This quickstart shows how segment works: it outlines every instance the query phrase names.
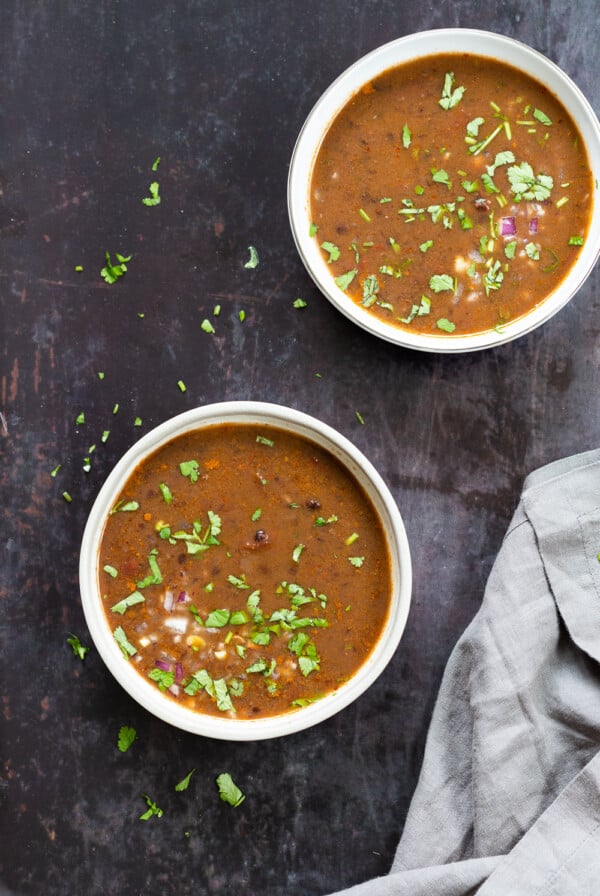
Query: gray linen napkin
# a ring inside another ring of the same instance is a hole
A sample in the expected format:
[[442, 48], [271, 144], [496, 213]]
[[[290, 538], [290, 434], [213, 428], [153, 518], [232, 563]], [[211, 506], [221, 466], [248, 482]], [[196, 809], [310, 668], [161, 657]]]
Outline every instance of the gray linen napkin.
[[456, 646], [446, 669], [430, 727], [422, 771], [390, 874], [343, 891], [348, 896], [532, 896], [598, 896], [600, 892], [600, 561], [600, 451], [593, 451], [543, 467], [527, 478], [521, 500], [489, 579], [481, 609]]

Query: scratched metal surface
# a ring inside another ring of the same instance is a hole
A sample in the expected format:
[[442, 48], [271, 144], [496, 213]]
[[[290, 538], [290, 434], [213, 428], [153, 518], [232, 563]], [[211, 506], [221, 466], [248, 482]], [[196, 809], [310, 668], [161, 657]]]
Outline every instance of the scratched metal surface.
[[[594, 103], [600, 94], [597, 3], [545, 1], [484, 3], [443, 0], [407, 5], [385, 0], [250, 3], [62, 0], [4, 0], [0, 8], [0, 495], [0, 757], [0, 887], [12, 894], [140, 893], [318, 895], [387, 872], [416, 781], [433, 701], [450, 648], [479, 605], [484, 584], [527, 471], [560, 456], [598, 446], [600, 280], [597, 269], [575, 300], [543, 329], [515, 343], [483, 354], [451, 358], [424, 356], [381, 344], [342, 318], [314, 289], [294, 250], [286, 216], [285, 190], [288, 161], [299, 127], [324, 87], [361, 54], [394, 37], [426, 28], [455, 25], [489, 27], [526, 41], [564, 66]], [[77, 554], [87, 512], [110, 468], [137, 436], [176, 412], [210, 401], [245, 398], [277, 401], [317, 415], [347, 435], [370, 457], [391, 487], [406, 521], [414, 560], [415, 586], [410, 620], [401, 648], [380, 680], [354, 706], [307, 733], [264, 744], [225, 744], [182, 734], [144, 713], [114, 682], [93, 649], [81, 664], [64, 642], [70, 631], [89, 643], [78, 595]], [[134, 255], [125, 279], [109, 287], [98, 277], [105, 249]], [[214, 777], [228, 769], [248, 796], [235, 811], [217, 799]], [[143, 207], [153, 159], [160, 154], [161, 206]], [[134, 725], [139, 739], [126, 755], [115, 748], [121, 724]], [[165, 809], [163, 818], [140, 823], [145, 791]], [[193, 766], [198, 770], [187, 793], [175, 794], [172, 786]], [[218, 302], [222, 309], [212, 337], [199, 328]], [[251, 244], [259, 248], [260, 264], [254, 271], [243, 267]], [[91, 443], [98, 443], [88, 475], [81, 466]], [[309, 303], [303, 312], [293, 308], [297, 295]]]

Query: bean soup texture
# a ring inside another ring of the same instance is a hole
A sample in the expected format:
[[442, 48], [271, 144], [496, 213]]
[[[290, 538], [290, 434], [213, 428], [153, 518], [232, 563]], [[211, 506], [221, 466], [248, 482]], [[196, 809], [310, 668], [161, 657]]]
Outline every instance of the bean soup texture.
[[99, 553], [99, 586], [107, 620], [125, 658], [170, 698], [198, 712], [246, 719], [289, 712], [333, 692], [365, 662], [388, 619], [391, 593], [391, 567], [386, 537], [374, 507], [358, 482], [335, 457], [309, 440], [274, 427], [226, 423], [186, 434], [167, 442], [134, 470], [106, 521]]
[[519, 317], [538, 305], [558, 286], [572, 266], [587, 236], [592, 208], [593, 182], [585, 146], [567, 110], [542, 84], [504, 63], [467, 54], [448, 54], [428, 57], [390, 69], [369, 83], [349, 101], [333, 121], [315, 158], [311, 186], [312, 229], [339, 286], [359, 305], [386, 322], [426, 333], [463, 335], [491, 330]]

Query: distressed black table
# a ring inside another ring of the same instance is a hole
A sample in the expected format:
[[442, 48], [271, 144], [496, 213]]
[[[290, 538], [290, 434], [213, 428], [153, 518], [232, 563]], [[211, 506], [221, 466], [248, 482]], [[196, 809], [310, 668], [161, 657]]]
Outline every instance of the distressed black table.
[[[387, 872], [416, 781], [433, 701], [450, 649], [479, 606], [486, 578], [527, 472], [550, 460], [598, 445], [600, 280], [596, 270], [575, 300], [540, 331], [494, 351], [458, 357], [426, 356], [381, 343], [347, 322], [317, 293], [297, 257], [287, 222], [285, 189], [289, 159], [300, 125], [322, 91], [348, 64], [383, 42], [413, 31], [446, 26], [474, 26], [500, 31], [529, 43], [562, 65], [595, 104], [600, 91], [597, 3], [453, 1], [407, 5], [390, 0], [275, 2], [117, 0], [4, 0], [0, 8], [0, 575], [1, 690], [0, 891], [15, 894], [248, 894], [314, 896]], [[228, 744], [180, 733], [147, 714], [121, 690], [92, 648], [82, 663], [65, 643], [70, 631], [90, 645], [78, 595], [78, 550], [87, 513], [110, 468], [139, 435], [177, 412], [211, 401], [249, 398], [280, 402], [316, 415], [355, 441], [380, 470], [398, 501], [411, 541], [415, 579], [412, 611], [402, 646], [381, 679], [349, 709], [306, 733], [271, 742]], [[237, 810], [219, 800], [214, 778], [228, 770], [247, 795]], [[125, 276], [110, 286], [99, 277], [106, 251], [133, 256]], [[120, 725], [135, 726], [139, 738], [126, 754], [115, 746]], [[142, 792], [150, 795], [165, 813], [144, 823]], [[145, 206], [141, 201], [155, 178], [160, 184], [161, 205]], [[193, 766], [197, 770], [186, 793], [172, 788]], [[259, 249], [259, 267], [245, 268], [250, 244]], [[200, 329], [205, 317], [214, 321], [214, 335]]]

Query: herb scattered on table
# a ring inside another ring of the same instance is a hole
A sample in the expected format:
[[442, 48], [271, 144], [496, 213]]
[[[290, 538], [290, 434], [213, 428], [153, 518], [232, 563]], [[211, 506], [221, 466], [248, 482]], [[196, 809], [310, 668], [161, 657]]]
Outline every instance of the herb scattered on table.
[[190, 772], [180, 781], [175, 785], [174, 789], [178, 792], [182, 792], [188, 789], [191, 779], [191, 778], [195, 771], [195, 768], [192, 768]]
[[235, 783], [229, 773], [221, 773], [216, 779], [220, 797], [225, 802], [234, 807], [238, 806], [245, 800], [245, 795]]
[[119, 253], [115, 253], [117, 264], [112, 264], [109, 252], [105, 252], [106, 264], [101, 270], [101, 275], [106, 282], [110, 284], [114, 283], [126, 273], [127, 269], [127, 264], [133, 256], [132, 255], [124, 256]]
[[131, 747], [135, 740], [137, 735], [136, 731], [133, 727], [125, 726], [121, 726], [118, 733], [118, 739], [117, 743], [119, 751], [124, 753]]
[[244, 266], [247, 269], [253, 269], [257, 267], [259, 263], [259, 258], [257, 250], [254, 246], [249, 246], [248, 249], [250, 257]]
[[164, 813], [162, 809], [146, 794], [141, 794], [141, 797], [146, 801], [148, 808], [146, 812], [139, 816], [139, 819], [144, 821], [149, 820], [152, 816], [162, 817]]
[[73, 651], [74, 655], [83, 661], [86, 655], [90, 648], [82, 645], [78, 636], [71, 633], [69, 637], [67, 638], [67, 642], [71, 647]]

